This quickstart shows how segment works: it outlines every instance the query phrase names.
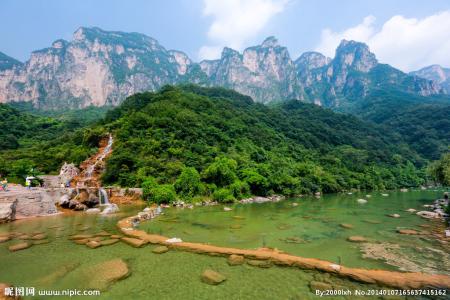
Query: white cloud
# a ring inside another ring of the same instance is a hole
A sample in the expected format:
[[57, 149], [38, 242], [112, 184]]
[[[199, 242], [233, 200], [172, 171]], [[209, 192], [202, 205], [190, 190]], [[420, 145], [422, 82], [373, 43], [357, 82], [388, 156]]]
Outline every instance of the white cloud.
[[239, 50], [241, 50], [246, 41], [257, 35], [267, 24], [273, 16], [283, 11], [289, 0], [204, 0], [203, 16], [212, 17], [213, 21], [208, 30], [207, 35], [211, 43], [200, 48], [199, 55], [200, 59], [213, 59], [219, 57], [221, 49], [226, 46]]
[[450, 66], [450, 11], [444, 11], [421, 19], [411, 18], [406, 18], [400, 15], [394, 16], [384, 23], [379, 29], [375, 28], [375, 17], [371, 16], [366, 17], [361, 24], [347, 29], [340, 32], [334, 32], [329, 29], [323, 29], [321, 37], [321, 41], [316, 49], [328, 56], [333, 57], [336, 48], [342, 39], [361, 41], [366, 43], [377, 56], [380, 61], [384, 63], [388, 63], [404, 71], [412, 71], [433, 64], [440, 64], [444, 66]]

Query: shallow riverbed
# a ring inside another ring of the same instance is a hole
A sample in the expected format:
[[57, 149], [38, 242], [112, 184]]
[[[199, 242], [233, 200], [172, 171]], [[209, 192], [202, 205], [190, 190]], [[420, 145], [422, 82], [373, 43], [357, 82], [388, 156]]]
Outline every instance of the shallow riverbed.
[[[352, 289], [370, 287], [315, 272], [289, 268], [273, 267], [269, 269], [262, 269], [245, 265], [234, 267], [227, 266], [226, 259], [176, 251], [170, 251], [161, 255], [151, 253], [152, 246], [136, 249], [122, 243], [91, 249], [68, 240], [69, 236], [76, 233], [95, 233], [103, 230], [117, 234], [116, 221], [138, 211], [140, 207], [126, 207], [119, 215], [106, 217], [80, 214], [31, 219], [0, 225], [0, 232], [47, 233], [51, 242], [15, 252], [9, 252], [8, 247], [13, 241], [0, 244], [0, 282], [7, 282], [19, 286], [59, 289], [86, 287], [82, 269], [92, 264], [119, 257], [126, 261], [131, 272], [129, 277], [112, 285], [101, 297], [111, 299], [176, 299], [304, 299], [315, 298], [308, 287], [311, 281], [329, 282]], [[428, 269], [436, 273], [447, 273], [448, 269], [440, 256], [430, 255], [428, 251], [442, 251], [438, 242], [415, 236], [400, 235], [395, 231], [400, 228], [424, 230], [419, 226], [430, 222], [404, 210], [411, 208], [420, 209], [440, 196], [443, 192], [423, 191], [412, 191], [405, 193], [395, 192], [386, 197], [378, 193], [371, 193], [372, 197], [366, 198], [364, 194], [342, 195], [328, 195], [319, 199], [306, 197], [277, 203], [234, 205], [232, 211], [224, 211], [223, 206], [199, 207], [192, 209], [167, 209], [164, 216], [140, 225], [140, 229], [186, 240], [242, 248], [274, 247], [293, 254], [329, 260], [353, 267], [399, 269], [382, 261], [362, 257], [361, 245], [348, 242], [346, 238], [353, 235], [362, 235], [372, 242], [390, 243], [401, 246], [398, 251], [413, 264], [408, 266]], [[218, 286], [210, 286], [200, 282], [200, 275], [205, 268], [211, 268], [227, 276], [226, 282]], [[75, 270], [51, 282], [42, 282], [45, 276], [73, 263], [80, 264]], [[341, 228], [340, 223], [352, 224], [352, 229]], [[399, 213], [401, 218], [390, 218], [387, 214]], [[356, 201], [364, 197], [368, 202], [362, 205]]]

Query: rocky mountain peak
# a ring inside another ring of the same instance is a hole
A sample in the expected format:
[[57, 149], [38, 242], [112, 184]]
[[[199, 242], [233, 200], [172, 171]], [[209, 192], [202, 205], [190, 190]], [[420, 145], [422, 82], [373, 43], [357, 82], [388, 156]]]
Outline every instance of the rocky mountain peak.
[[266, 48], [272, 48], [277, 47], [279, 46], [278, 39], [273, 36], [269, 36], [262, 42], [261, 47]]
[[296, 67], [298, 71], [305, 70], [310, 70], [323, 67], [323, 66], [328, 65], [331, 61], [331, 59], [318, 52], [310, 51], [311, 52], [306, 52], [301, 55], [295, 62]]
[[3, 70], [11, 69], [15, 67], [19, 67], [23, 65], [23, 63], [1, 52], [0, 53], [0, 71]]
[[410, 73], [411, 75], [426, 79], [431, 80], [437, 84], [438, 84], [443, 88], [445, 92], [450, 93], [450, 68], [445, 68], [439, 65], [434, 64], [436, 65], [431, 65]]
[[378, 62], [374, 54], [370, 51], [368, 46], [364, 43], [354, 41], [350, 41], [343, 39], [340, 44], [336, 50], [335, 58], [333, 59], [334, 63], [349, 67], [361, 72], [369, 72], [372, 68], [378, 64]]

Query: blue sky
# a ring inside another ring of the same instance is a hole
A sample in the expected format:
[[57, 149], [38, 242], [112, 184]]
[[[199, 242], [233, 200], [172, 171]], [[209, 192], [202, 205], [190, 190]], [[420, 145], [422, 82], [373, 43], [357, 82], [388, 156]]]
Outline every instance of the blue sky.
[[97, 26], [107, 30], [133, 31], [143, 33], [158, 39], [165, 48], [182, 50], [195, 60], [218, 57], [223, 46], [230, 46], [239, 50], [261, 42], [266, 36], [275, 35], [282, 45], [287, 46], [294, 59], [304, 51], [319, 50], [331, 57], [341, 38], [351, 38], [366, 42], [380, 59], [404, 70], [412, 70], [433, 63], [450, 66], [450, 0], [425, 1], [421, 0], [374, 0], [370, 1], [342, 0], [316, 0], [312, 1], [296, 0], [151, 0], [92, 0], [0, 0], [0, 51], [23, 61], [28, 59], [31, 51], [46, 47], [59, 38], [70, 40], [73, 32], [80, 26]]

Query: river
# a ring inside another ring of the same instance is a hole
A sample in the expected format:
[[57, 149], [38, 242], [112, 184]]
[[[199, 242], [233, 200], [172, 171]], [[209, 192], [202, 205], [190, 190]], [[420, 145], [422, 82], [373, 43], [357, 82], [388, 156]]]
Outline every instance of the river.
[[[442, 191], [410, 191], [406, 192], [390, 192], [388, 197], [374, 191], [369, 198], [365, 194], [352, 194], [326, 195], [320, 198], [306, 197], [274, 203], [231, 205], [232, 211], [224, 211], [223, 206], [199, 207], [192, 209], [166, 209], [164, 216], [141, 224], [140, 229], [189, 241], [241, 248], [273, 247], [300, 256], [324, 259], [351, 267], [358, 267], [374, 269], [424, 271], [440, 274], [449, 274], [449, 254], [443, 246], [428, 235], [400, 235], [397, 229], [427, 230], [431, 222], [405, 210], [412, 208], [423, 211], [423, 204], [429, 204], [442, 195]], [[14, 252], [7, 250], [13, 241], [0, 243], [0, 282], [12, 283], [17, 286], [29, 286], [54, 289], [83, 288], [85, 279], [82, 270], [84, 266], [119, 257], [127, 261], [132, 275], [116, 283], [100, 296], [109, 299], [170, 299], [174, 298], [191, 299], [305, 299], [314, 298], [308, 285], [312, 281], [331, 281], [338, 285], [353, 289], [371, 287], [342, 279], [332, 278], [327, 274], [290, 268], [275, 267], [264, 269], [248, 266], [229, 267], [223, 257], [212, 257], [178, 251], [170, 251], [162, 255], [154, 254], [150, 251], [153, 246], [136, 249], [122, 243], [90, 249], [83, 245], [77, 245], [68, 239], [70, 235], [78, 233], [93, 233], [103, 230], [113, 233], [118, 233], [116, 226], [118, 220], [134, 213], [143, 207], [121, 207], [121, 213], [113, 216], [89, 215], [81, 213], [23, 220], [0, 225], [0, 233], [11, 232], [33, 233], [44, 232], [49, 236], [49, 243]], [[212, 268], [226, 275], [228, 280], [219, 286], [210, 286], [200, 282], [200, 275], [205, 268]], [[81, 266], [49, 284], [40, 279], [74, 262]], [[355, 235], [365, 237], [369, 243], [350, 243], [347, 238]], [[369, 200], [364, 205], [357, 202], [361, 197]], [[388, 249], [388, 257], [383, 257], [382, 249]], [[391, 218], [388, 214], [399, 214], [400, 218]], [[368, 244], [372, 257], [366, 257]], [[351, 225], [352, 228], [343, 228], [341, 224]]]

